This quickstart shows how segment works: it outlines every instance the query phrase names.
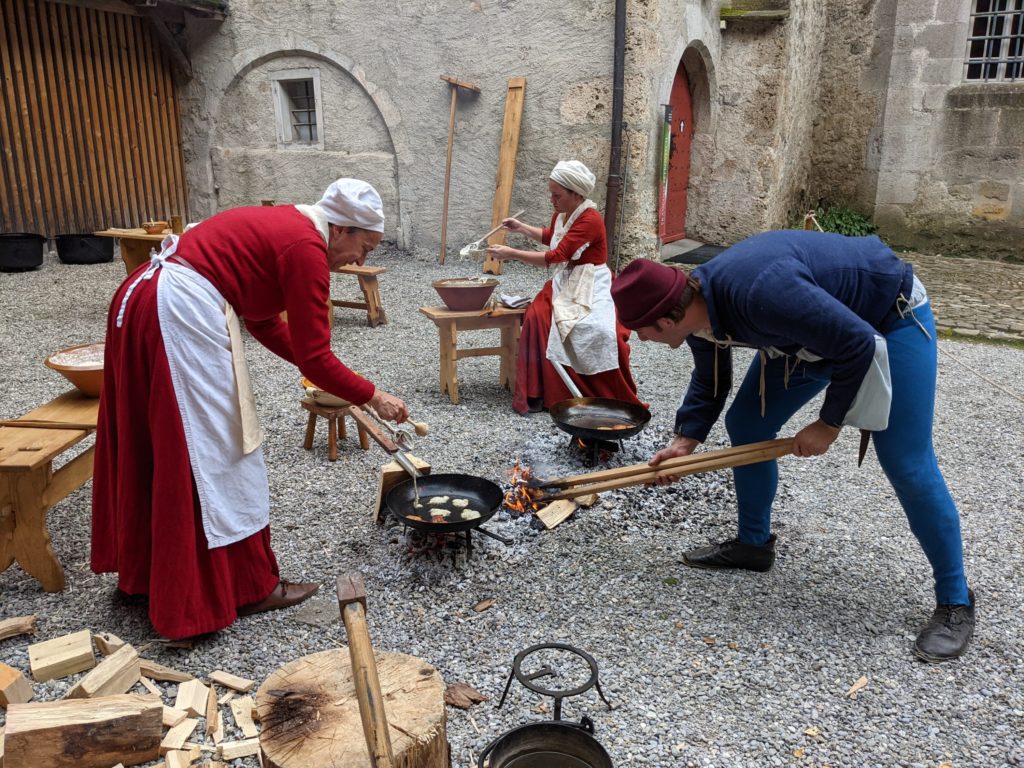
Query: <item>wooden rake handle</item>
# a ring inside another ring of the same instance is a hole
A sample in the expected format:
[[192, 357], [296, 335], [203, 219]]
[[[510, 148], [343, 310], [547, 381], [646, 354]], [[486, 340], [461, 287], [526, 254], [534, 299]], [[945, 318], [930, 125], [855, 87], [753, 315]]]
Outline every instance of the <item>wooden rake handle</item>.
[[561, 489], [543, 496], [543, 500], [551, 501], [576, 497], [650, 483], [659, 478], [676, 477], [763, 462], [791, 454], [793, 449], [793, 438], [784, 438], [669, 459], [654, 467], [644, 463], [552, 480], [544, 483], [544, 487]]
[[337, 580], [337, 592], [341, 613], [347, 632], [353, 676], [365, 738], [373, 768], [393, 768], [394, 758], [376, 663], [369, 635], [365, 609], [366, 603], [365, 585], [361, 574], [355, 573], [339, 576]]

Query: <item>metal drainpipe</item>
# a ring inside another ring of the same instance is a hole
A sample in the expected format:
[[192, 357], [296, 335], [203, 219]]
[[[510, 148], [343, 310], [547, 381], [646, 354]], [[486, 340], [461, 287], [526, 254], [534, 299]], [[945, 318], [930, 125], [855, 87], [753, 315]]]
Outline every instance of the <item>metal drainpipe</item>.
[[616, 0], [615, 9], [613, 92], [612, 131], [607, 187], [605, 219], [608, 252], [613, 253], [616, 234], [616, 223], [619, 216], [618, 212], [621, 182], [619, 172], [621, 164], [622, 119], [623, 115], [626, 9], [626, 0]]

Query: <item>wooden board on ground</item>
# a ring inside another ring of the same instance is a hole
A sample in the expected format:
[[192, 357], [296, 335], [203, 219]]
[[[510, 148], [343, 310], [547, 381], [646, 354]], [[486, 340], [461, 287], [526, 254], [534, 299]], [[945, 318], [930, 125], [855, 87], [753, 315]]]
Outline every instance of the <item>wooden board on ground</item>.
[[210, 695], [210, 689], [200, 681], [194, 679], [181, 683], [178, 687], [177, 695], [174, 708], [186, 711], [192, 716], [198, 717], [206, 715], [208, 699]]
[[[367, 768], [370, 764], [356, 694], [348, 648], [343, 647], [297, 659], [271, 674], [257, 691], [257, 707], [262, 728], [259, 739], [267, 768], [323, 768], [336, 765], [337, 755], [349, 755], [344, 764], [353, 768]], [[375, 657], [388, 721], [395, 765], [407, 768], [448, 768], [444, 683], [438, 671], [421, 659], [397, 653], [376, 653]]]
[[167, 682], [171, 682], [182, 683], [194, 679], [192, 675], [171, 668], [154, 661], [146, 659], [140, 659], [140, 670], [141, 674], [152, 680]]
[[93, 668], [96, 664], [92, 646], [91, 633], [88, 629], [27, 646], [32, 677], [38, 682], [42, 682], [70, 675]]
[[126, 693], [140, 681], [140, 668], [139, 657], [133, 646], [126, 644], [104, 659], [67, 692], [65, 698], [92, 698]]
[[252, 690], [255, 686], [255, 682], [220, 670], [209, 673], [209, 679], [214, 683], [241, 693], [246, 693]]
[[[497, 226], [510, 212], [521, 121], [525, 97], [526, 77], [515, 77], [508, 81], [505, 110], [492, 208], [492, 227]], [[483, 263], [483, 273], [502, 274], [502, 263], [488, 256]], [[489, 244], [505, 244], [506, 230], [501, 230], [487, 240]]]
[[162, 730], [160, 703], [148, 696], [127, 694], [93, 699], [77, 699], [38, 703], [14, 704], [8, 710], [4, 740], [7, 764], [11, 766], [47, 766], [51, 768], [107, 768], [120, 762], [126, 766], [137, 765], [158, 758]]
[[259, 754], [260, 748], [259, 739], [253, 738], [241, 741], [225, 742], [219, 745], [217, 754], [220, 759], [227, 760], [233, 760], [242, 757]]
[[251, 697], [244, 697], [230, 701], [230, 706], [237, 726], [246, 738], [250, 738], [258, 736], [259, 732], [252, 718], [253, 711], [255, 707], [255, 700]]
[[164, 705], [162, 709], [162, 723], [164, 727], [172, 728], [188, 718], [188, 713], [182, 710], [177, 709]]
[[[385, 502], [386, 495], [393, 487], [406, 480], [410, 479], [409, 475], [395, 460], [382, 466], [379, 481], [377, 499], [374, 509], [374, 522], [383, 523], [386, 517]], [[414, 467], [423, 475], [428, 475], [431, 471], [431, 466], [417, 457], [407, 453], [408, 458], [412, 461]]]
[[159, 750], [161, 755], [165, 754], [170, 751], [183, 749], [185, 742], [189, 740], [198, 723], [198, 718], [187, 718], [170, 729], [159, 743]]
[[562, 499], [553, 502], [535, 513], [537, 518], [540, 519], [548, 530], [552, 529], [564, 521], [574, 513], [578, 505], [574, 500]]

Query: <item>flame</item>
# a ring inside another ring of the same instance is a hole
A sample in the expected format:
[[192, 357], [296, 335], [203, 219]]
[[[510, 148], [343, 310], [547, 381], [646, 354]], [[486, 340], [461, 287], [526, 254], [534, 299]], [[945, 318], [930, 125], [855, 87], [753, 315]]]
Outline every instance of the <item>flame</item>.
[[534, 478], [531, 469], [528, 465], [523, 465], [517, 460], [508, 474], [510, 479], [511, 487], [505, 494], [504, 505], [516, 516], [537, 511], [543, 505], [534, 499], [541, 495], [540, 491], [530, 486], [530, 481]]

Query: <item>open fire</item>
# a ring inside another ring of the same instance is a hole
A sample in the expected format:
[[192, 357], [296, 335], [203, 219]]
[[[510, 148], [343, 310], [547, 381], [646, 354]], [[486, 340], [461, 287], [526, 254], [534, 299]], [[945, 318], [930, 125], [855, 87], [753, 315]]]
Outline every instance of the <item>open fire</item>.
[[517, 460], [511, 470], [508, 471], [511, 487], [506, 493], [504, 499], [504, 504], [514, 516], [519, 516], [537, 511], [542, 505], [537, 499], [542, 495], [538, 489], [531, 487], [531, 482], [534, 478], [531, 469], [528, 465], [523, 465]]

